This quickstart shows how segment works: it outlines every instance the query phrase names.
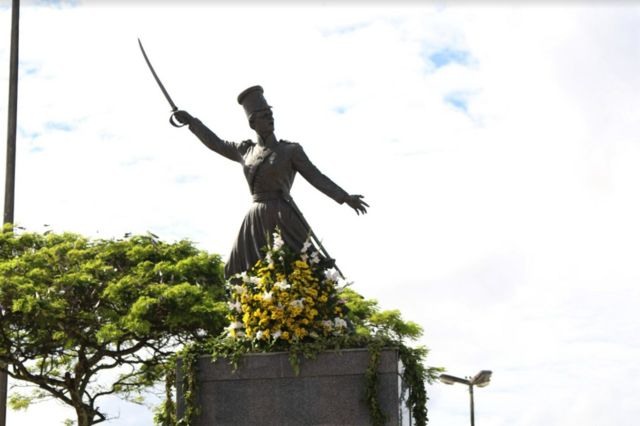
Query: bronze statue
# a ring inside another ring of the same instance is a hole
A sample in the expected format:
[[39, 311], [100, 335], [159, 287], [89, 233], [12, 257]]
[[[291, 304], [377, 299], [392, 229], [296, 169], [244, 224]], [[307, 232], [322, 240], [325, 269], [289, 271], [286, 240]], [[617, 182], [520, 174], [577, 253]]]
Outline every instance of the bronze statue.
[[310, 236], [320, 250], [320, 256], [342, 274], [322, 245], [289, 194], [296, 173], [300, 172], [312, 185], [341, 204], [345, 202], [359, 214], [366, 213], [367, 204], [361, 195], [350, 195], [324, 175], [311, 163], [299, 144], [275, 139], [273, 114], [263, 95], [263, 89], [259, 86], [249, 87], [238, 96], [238, 102], [243, 106], [251, 128], [257, 132], [257, 143], [247, 140], [239, 144], [221, 140], [199, 120], [176, 106], [151, 64], [140, 39], [138, 39], [141, 52], [155, 80], [171, 107], [170, 123], [177, 128], [188, 124], [190, 129], [207, 147], [228, 158], [242, 164], [253, 197], [254, 203], [244, 220], [229, 260], [225, 267], [225, 276], [228, 278], [235, 274], [249, 270], [262, 256], [262, 250], [268, 243], [275, 230], [279, 229], [283, 240], [289, 247], [299, 252], [305, 247], [305, 243]]
[[173, 118], [186, 126], [209, 148], [229, 159], [241, 164], [253, 198], [253, 204], [245, 217], [225, 269], [225, 277], [248, 270], [263, 256], [261, 249], [267, 245], [276, 227], [280, 229], [283, 240], [291, 248], [297, 251], [301, 250], [311, 231], [289, 194], [297, 171], [316, 188], [339, 203], [345, 203], [355, 210], [357, 214], [366, 213], [367, 204], [361, 195], [350, 195], [318, 170], [307, 157], [301, 145], [283, 140], [278, 140], [274, 133], [274, 120], [272, 112], [263, 95], [263, 89], [259, 86], [253, 86], [242, 92], [238, 97], [238, 103], [243, 106], [251, 128], [257, 133], [257, 142], [246, 140], [240, 143], [229, 142], [221, 139], [198, 119], [183, 110], [174, 111]]

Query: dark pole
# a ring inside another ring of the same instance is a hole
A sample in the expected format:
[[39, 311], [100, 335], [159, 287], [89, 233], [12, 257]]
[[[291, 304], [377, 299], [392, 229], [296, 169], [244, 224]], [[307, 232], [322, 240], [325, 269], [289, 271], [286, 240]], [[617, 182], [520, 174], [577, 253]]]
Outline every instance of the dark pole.
[[469, 384], [470, 402], [470, 410], [471, 422], [471, 426], [475, 426], [474, 413], [474, 401], [473, 384]]
[[[6, 172], [5, 189], [4, 214], [4, 224], [10, 223], [13, 224], [14, 220], [15, 173], [17, 121], [18, 65], [19, 27], [19, 0], [12, 0], [12, 18], [10, 56], [9, 94], [8, 113], [7, 138]], [[6, 372], [0, 370], [0, 426], [6, 426], [6, 415], [8, 391], [8, 378]]]
[[11, 39], [10, 62], [9, 93], [7, 136], [6, 172], [4, 210], [4, 224], [13, 223], [14, 219], [15, 174], [16, 152], [17, 114], [18, 71], [18, 56], [19, 12], [19, 0], [13, 0], [12, 7], [12, 22]]

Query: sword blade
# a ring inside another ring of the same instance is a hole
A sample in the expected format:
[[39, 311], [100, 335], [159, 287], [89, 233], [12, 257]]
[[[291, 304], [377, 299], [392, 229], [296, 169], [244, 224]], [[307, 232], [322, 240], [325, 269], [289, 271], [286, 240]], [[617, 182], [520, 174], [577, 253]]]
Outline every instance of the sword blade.
[[300, 219], [305, 227], [309, 230], [309, 234], [314, 241], [317, 247], [320, 251], [322, 255], [329, 259], [334, 260], [333, 266], [342, 278], [343, 280], [346, 279], [344, 275], [335, 262], [335, 259], [331, 258], [331, 257], [318, 238], [300, 210], [292, 198], [289, 196], [284, 199], [286, 200], [293, 209]]
[[171, 107], [173, 112], [177, 111], [178, 108], [173, 101], [158, 76], [149, 60], [144, 48], [142, 44], [140, 39], [138, 38], [139, 45], [143, 56], [154, 78]]

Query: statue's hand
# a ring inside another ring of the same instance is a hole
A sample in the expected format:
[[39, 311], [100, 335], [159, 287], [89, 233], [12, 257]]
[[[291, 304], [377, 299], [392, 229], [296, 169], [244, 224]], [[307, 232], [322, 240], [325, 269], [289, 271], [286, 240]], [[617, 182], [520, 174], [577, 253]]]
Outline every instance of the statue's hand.
[[181, 124], [186, 125], [190, 124], [193, 119], [193, 117], [187, 112], [183, 110], [179, 110], [173, 113], [173, 118]]
[[349, 195], [345, 201], [349, 206], [355, 210], [358, 215], [362, 214], [366, 214], [367, 210], [365, 209], [370, 206], [364, 201], [362, 195]]

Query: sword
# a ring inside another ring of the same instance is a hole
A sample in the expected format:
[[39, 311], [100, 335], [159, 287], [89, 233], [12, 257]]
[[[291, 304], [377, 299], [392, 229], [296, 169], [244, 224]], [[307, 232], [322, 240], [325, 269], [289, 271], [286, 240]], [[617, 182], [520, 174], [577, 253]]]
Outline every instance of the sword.
[[174, 120], [174, 116], [178, 109], [178, 108], [173, 101], [158, 76], [149, 60], [144, 48], [142, 44], [140, 39], [138, 37], [138, 42], [143, 56], [155, 80], [172, 109], [171, 108], [172, 113], [170, 117], [170, 124], [176, 127], [181, 127], [186, 125]]
[[345, 277], [335, 262], [328, 253], [317, 236], [316, 235], [313, 230], [292, 198], [288, 195], [284, 195], [285, 201], [292, 207], [294, 211], [302, 222], [305, 227], [309, 230], [309, 234], [316, 244], [320, 250], [321, 254], [325, 256], [328, 260], [333, 260], [333, 266], [342, 278], [343, 280], [347, 279]]

